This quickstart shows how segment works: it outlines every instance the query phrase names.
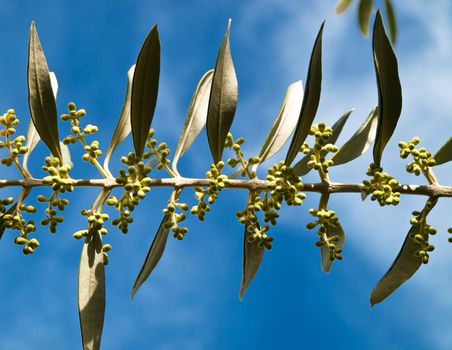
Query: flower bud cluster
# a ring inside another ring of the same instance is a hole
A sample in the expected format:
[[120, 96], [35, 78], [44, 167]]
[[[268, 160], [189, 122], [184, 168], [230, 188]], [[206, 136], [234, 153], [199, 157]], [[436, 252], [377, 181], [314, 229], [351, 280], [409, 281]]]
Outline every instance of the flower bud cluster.
[[247, 176], [251, 179], [256, 177], [256, 174], [252, 172], [251, 167], [256, 164], [259, 164], [261, 158], [257, 157], [252, 157], [247, 160], [244, 159], [244, 156], [241, 150], [241, 146], [245, 141], [243, 137], [241, 137], [234, 141], [232, 134], [228, 133], [225, 144], [225, 147], [231, 149], [235, 154], [235, 158], [230, 158], [227, 162], [230, 167], [234, 168], [238, 165], [240, 165], [239, 171], [241, 176], [245, 177]]
[[218, 197], [219, 193], [226, 185], [228, 181], [228, 176], [221, 174], [221, 171], [224, 167], [224, 161], [220, 161], [216, 164], [211, 164], [210, 170], [206, 172], [206, 178], [209, 179], [209, 186], [205, 188], [199, 187], [195, 187], [195, 197], [198, 201], [198, 205], [191, 207], [191, 214], [196, 215], [200, 221], [204, 221], [205, 215], [210, 209], [209, 205], [213, 204]]
[[3, 223], [3, 227], [9, 229], [19, 231], [17, 232], [21, 235], [15, 238], [15, 243], [18, 245], [23, 246], [23, 254], [28, 255], [33, 254], [35, 250], [39, 245], [38, 239], [29, 239], [28, 235], [36, 231], [36, 227], [33, 220], [26, 221], [24, 218], [22, 213], [32, 214], [36, 213], [36, 208], [30, 205], [20, 204], [11, 214], [7, 213], [2, 216]]
[[434, 166], [436, 162], [433, 156], [424, 148], [416, 148], [420, 141], [419, 137], [415, 137], [407, 143], [401, 142], [399, 143], [400, 153], [400, 157], [405, 160], [410, 154], [413, 158], [413, 161], [409, 163], [406, 167], [407, 172], [414, 174], [418, 176], [422, 173], [427, 173], [430, 167]]
[[153, 138], [155, 133], [154, 129], [150, 129], [147, 139], [146, 144], [146, 148], [150, 150], [143, 153], [143, 159], [147, 159], [153, 156], [158, 160], [156, 167], [157, 170], [161, 170], [164, 169], [168, 171], [169, 169], [170, 160], [168, 158], [170, 151], [166, 143], [159, 143], [157, 139]]
[[296, 176], [292, 168], [284, 164], [284, 161], [281, 162], [268, 169], [267, 179], [269, 182], [270, 193], [269, 206], [279, 211], [283, 202], [290, 206], [300, 206], [307, 195], [300, 191], [304, 188], [300, 177]]
[[[108, 233], [107, 229], [103, 227], [103, 223], [109, 219], [108, 215], [106, 214], [96, 212], [95, 214], [92, 210], [83, 210], [82, 213], [83, 216], [87, 216], [89, 225], [89, 228], [84, 230], [80, 230], [74, 233], [73, 237], [78, 240], [85, 238], [85, 240], [88, 240], [90, 235], [94, 234], [98, 234], [98, 231], [101, 235], [105, 235]], [[103, 264], [106, 265], [108, 264], [108, 253], [112, 248], [111, 244], [106, 244], [102, 246], [102, 250]]]
[[262, 200], [258, 196], [254, 196], [248, 204], [246, 209], [242, 211], [237, 211], [236, 215], [239, 220], [239, 223], [245, 225], [247, 234], [246, 238], [249, 243], [257, 243], [259, 248], [263, 248], [268, 250], [272, 249], [272, 243], [274, 238], [266, 234], [270, 228], [268, 225], [262, 226], [259, 225], [257, 216], [255, 212], [262, 210]]
[[179, 214], [176, 213], [176, 208], [182, 211], [188, 211], [188, 205], [184, 203], [179, 203], [177, 200], [171, 199], [170, 200], [167, 206], [163, 211], [164, 215], [169, 215], [170, 217], [169, 221], [164, 224], [164, 229], [171, 229], [173, 233], [174, 238], [181, 240], [183, 239], [188, 231], [188, 227], [181, 227], [178, 225], [186, 219], [186, 213], [182, 212]]
[[120, 216], [112, 221], [112, 224], [119, 227], [118, 228], [122, 233], [127, 234], [128, 232], [128, 225], [133, 222], [133, 218], [131, 217], [131, 213], [139, 203], [143, 199], [150, 190], [151, 179], [146, 175], [151, 171], [150, 167], [146, 166], [144, 162], [138, 159], [134, 153], [130, 152], [127, 157], [122, 157], [121, 160], [123, 164], [127, 165], [127, 171], [121, 168], [119, 174], [115, 181], [122, 186], [124, 190], [123, 194], [119, 199], [112, 195], [107, 201], [107, 205], [115, 207], [119, 212]]
[[[423, 264], [427, 264], [429, 260], [429, 252], [432, 252], [434, 250], [434, 246], [429, 243], [429, 235], [435, 235], [437, 231], [434, 227], [426, 223], [426, 219], [422, 212], [414, 211], [412, 213], [413, 217], [410, 221], [411, 225], [417, 229], [408, 236], [414, 243], [418, 244], [419, 248], [414, 252], [414, 256], [420, 258]], [[426, 204], [429, 205], [429, 203]]]
[[21, 135], [12, 140], [11, 141], [11, 136], [15, 134], [16, 130], [15, 128], [19, 123], [19, 119], [17, 118], [13, 109], [10, 109], [4, 114], [0, 117], [0, 125], [4, 127], [0, 131], [0, 136], [6, 140], [4, 141], [0, 141], [0, 148], [7, 148], [10, 157], [5, 157], [0, 160], [2, 164], [9, 167], [14, 163], [17, 162], [17, 158], [21, 155], [23, 155], [28, 152], [28, 147], [24, 146], [25, 141], [25, 137]]
[[400, 193], [393, 190], [398, 186], [398, 181], [390, 176], [388, 173], [384, 172], [382, 168], [378, 167], [374, 164], [371, 164], [368, 169], [366, 174], [371, 177], [370, 181], [368, 180], [363, 180], [363, 193], [367, 195], [371, 195], [371, 200], [373, 201], [377, 200], [380, 206], [391, 205], [395, 205], [399, 204], [400, 200]]
[[330, 235], [327, 227], [337, 227], [339, 222], [335, 212], [331, 210], [321, 208], [317, 210], [315, 209], [310, 209], [309, 212], [313, 217], [317, 218], [317, 220], [306, 225], [307, 229], [311, 230], [318, 226], [320, 227], [317, 232], [319, 239], [316, 243], [317, 248], [324, 247], [328, 248], [330, 254], [329, 258], [331, 261], [338, 260], [342, 260], [342, 249], [336, 246], [340, 239], [338, 235]]
[[85, 136], [93, 135], [98, 132], [97, 126], [89, 124], [82, 129], [80, 126], [80, 119], [86, 115], [86, 111], [83, 109], [77, 110], [76, 105], [72, 102], [68, 104], [68, 108], [69, 114], [63, 114], [60, 118], [64, 121], [70, 121], [72, 126], [71, 131], [72, 135], [67, 136], [62, 142], [67, 145], [72, 144], [79, 142], [83, 145], [85, 153], [82, 157], [82, 161], [89, 162], [94, 165], [96, 164], [97, 160], [102, 154], [102, 152], [99, 148], [99, 141], [95, 140], [90, 144], [88, 145], [85, 140]]
[[2, 200], [0, 200], [0, 213], [4, 214], [5, 213], [7, 212], [6, 206], [13, 204], [14, 198], [10, 197], [7, 198]]
[[311, 149], [306, 143], [301, 147], [300, 152], [307, 154], [307, 153], [312, 152], [312, 153], [307, 164], [308, 167], [324, 174], [328, 173], [329, 167], [333, 165], [333, 161], [330, 159], [326, 159], [326, 155], [329, 153], [336, 153], [339, 149], [334, 145], [328, 142], [332, 136], [333, 132], [332, 128], [328, 127], [323, 123], [319, 123], [312, 126], [308, 135], [315, 136], [315, 141], [314, 145]]

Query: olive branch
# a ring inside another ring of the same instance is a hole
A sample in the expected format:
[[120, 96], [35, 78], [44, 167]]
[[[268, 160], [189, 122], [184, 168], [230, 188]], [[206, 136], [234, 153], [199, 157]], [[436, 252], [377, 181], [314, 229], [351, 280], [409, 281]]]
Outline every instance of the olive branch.
[[[192, 97], [178, 145], [173, 157], [166, 143], [157, 140], [155, 131], [151, 127], [157, 100], [160, 69], [160, 42], [157, 27], [153, 27], [146, 38], [134, 66], [128, 72], [125, 102], [108, 149], [104, 154], [98, 141], [91, 139], [99, 130], [96, 126], [84, 123], [88, 113], [71, 102], [60, 119], [70, 125], [70, 133], [60, 141], [56, 103], [58, 84], [55, 74], [50, 72], [33, 22], [30, 29], [28, 68], [28, 90], [31, 119], [26, 136], [15, 136], [20, 121], [12, 108], [0, 117], [0, 148], [6, 152], [1, 164], [17, 169], [22, 179], [0, 179], [0, 187], [20, 187], [21, 191], [17, 199], [10, 197], [0, 200], [0, 238], [6, 229], [17, 232], [13, 242], [22, 247], [24, 255], [32, 255], [40, 245], [36, 237], [37, 226], [32, 218], [39, 210], [26, 202], [33, 189], [43, 187], [52, 189], [50, 196], [38, 195], [37, 199], [45, 208], [40, 224], [54, 234], [64, 218], [61, 213], [69, 206], [68, 194], [81, 187], [98, 187], [100, 192], [92, 205], [81, 212], [86, 218], [86, 227], [73, 233], [74, 238], [83, 242], [79, 273], [79, 312], [83, 349], [100, 349], [105, 307], [105, 270], [112, 247], [108, 242], [108, 221], [125, 235], [129, 232], [134, 210], [153, 188], [170, 187], [172, 191], [161, 222], [133, 286], [131, 294], [132, 298], [154, 270], [163, 254], [170, 231], [177, 240], [183, 240], [190, 231], [183, 222], [189, 214], [203, 221], [224, 190], [239, 189], [248, 191], [248, 200], [236, 214], [239, 223], [244, 225], [243, 246], [243, 272], [240, 293], [241, 300], [258, 270], [266, 250], [271, 250], [275, 242], [271, 229], [277, 225], [280, 210], [287, 206], [301, 206], [308, 192], [320, 193], [319, 207], [308, 209], [314, 220], [306, 225], [307, 229], [318, 231], [316, 246], [320, 249], [322, 270], [330, 271], [335, 261], [344, 259], [345, 232], [336, 213], [329, 206], [330, 195], [341, 193], [360, 193], [363, 199], [367, 197], [383, 206], [399, 204], [402, 195], [427, 195], [426, 204], [421, 210], [412, 212], [411, 227], [399, 254], [390, 268], [371, 293], [371, 305], [381, 302], [416, 272], [421, 265], [427, 263], [434, 248], [428, 239], [437, 232], [427, 221], [428, 215], [441, 197], [452, 197], [452, 188], [439, 183], [433, 171], [434, 167], [452, 161], [452, 138], [434, 155], [419, 146], [419, 137], [399, 144], [401, 158], [410, 160], [406, 167], [408, 173], [426, 178], [426, 185], [401, 184], [382, 168], [383, 152], [396, 127], [402, 109], [402, 97], [397, 60], [383, 26], [381, 15], [377, 12], [373, 32], [373, 53], [379, 98], [378, 104], [342, 147], [335, 146], [340, 134], [353, 110], [348, 110], [331, 128], [324, 123], [313, 124], [320, 101], [322, 73], [322, 23], [312, 51], [305, 87], [298, 81], [289, 86], [278, 115], [258, 155], [247, 158], [242, 151], [244, 138], [234, 138], [230, 131], [237, 105], [238, 85], [229, 45], [230, 21], [218, 53], [215, 68], [206, 72], [199, 82]], [[203, 178], [184, 178], [177, 169], [180, 159], [189, 149], [205, 126], [213, 162]], [[365, 153], [373, 143], [373, 160], [366, 172], [367, 179], [358, 184], [336, 183], [330, 179], [330, 168], [350, 162]], [[70, 174], [72, 167], [69, 147], [81, 147], [84, 152], [82, 159], [97, 169], [100, 175], [98, 179], [73, 179]], [[29, 158], [40, 139], [45, 143], [50, 152], [42, 168], [48, 175], [42, 178], [35, 178], [28, 169]], [[120, 158], [123, 167], [115, 177], [109, 169], [109, 162], [116, 149], [131, 133], [135, 150]], [[259, 166], [278, 152], [291, 139], [285, 159], [266, 169], [266, 177], [260, 178]], [[194, 189], [194, 201], [189, 204], [181, 202], [181, 193], [190, 188]], [[318, 183], [303, 183], [302, 177], [311, 171], [318, 172]], [[163, 172], [165, 177], [153, 177], [154, 172]], [[223, 161], [225, 150], [230, 158]]]

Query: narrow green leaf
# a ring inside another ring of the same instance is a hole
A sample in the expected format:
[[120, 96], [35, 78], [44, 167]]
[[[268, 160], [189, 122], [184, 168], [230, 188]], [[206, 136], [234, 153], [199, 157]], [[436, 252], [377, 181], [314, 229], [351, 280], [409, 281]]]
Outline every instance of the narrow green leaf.
[[[339, 222], [336, 227], [331, 226], [327, 226], [327, 236], [330, 237], [336, 236], [339, 237], [339, 241], [335, 243], [337, 248], [342, 249], [345, 244], [346, 239], [345, 236], [345, 232]], [[334, 262], [330, 260], [330, 256], [329, 249], [323, 245], [321, 248], [321, 264], [323, 272], [329, 272]]]
[[43, 52], [35, 26], [34, 22], [32, 22], [29, 35], [28, 60], [27, 76], [28, 86], [28, 99], [30, 112], [33, 123], [39, 135], [54, 156], [61, 159], [61, 152], [59, 143], [58, 124], [57, 122], [58, 118], [56, 104], [50, 76], [46, 59]]
[[358, 129], [344, 145], [340, 149], [332, 158], [334, 166], [340, 165], [351, 161], [357, 158], [365, 153], [375, 139], [377, 127], [378, 117], [378, 107], [375, 107], [370, 113], [366, 120], [362, 123]]
[[358, 11], [358, 16], [359, 26], [362, 34], [366, 37], [367, 37], [369, 33], [369, 29], [370, 19], [372, 11], [373, 5], [373, 0], [361, 0], [359, 4]]
[[317, 111], [320, 99], [321, 90], [322, 72], [321, 60], [322, 54], [322, 37], [324, 25], [325, 22], [322, 23], [313, 48], [310, 60], [306, 82], [305, 92], [299, 117], [293, 138], [292, 139], [285, 161], [286, 165], [290, 166], [297, 155], [308, 134]]
[[443, 164], [452, 160], [452, 137], [450, 137], [447, 141], [438, 151], [434, 156], [436, 163], [435, 165], [439, 165]]
[[62, 164], [64, 165], [68, 165], [72, 167], [73, 167], [73, 163], [72, 163], [70, 151], [68, 145], [66, 145], [62, 142], [60, 140], [60, 145], [62, 153]]
[[352, 0], [339, 0], [336, 5], [335, 9], [335, 13], [338, 15], [339, 15], [345, 12], [351, 4], [352, 2]]
[[387, 17], [388, 25], [392, 43], [394, 44], [396, 43], [397, 35], [397, 24], [394, 11], [391, 0], [385, 0], [384, 3], [386, 13]]
[[157, 100], [160, 69], [160, 42], [156, 24], [151, 30], [146, 38], [138, 56], [136, 63], [132, 86], [131, 105], [131, 126], [134, 146], [136, 155], [140, 158], [142, 158], [147, 137], [153, 118]]
[[[28, 172], [28, 160], [31, 154], [38, 143], [40, 139], [39, 134], [38, 134], [34, 125], [31, 119], [30, 120], [26, 139], [28, 151], [24, 156], [23, 161], [23, 166]], [[52, 90], [54, 95], [56, 101], [58, 90], [58, 82], [56, 76], [54, 72], [49, 72]], [[61, 141], [60, 144], [61, 147]]]
[[[248, 226], [245, 226], [244, 234], [243, 249], [242, 276], [242, 277], [239, 295], [239, 299], [242, 301], [244, 297], [246, 291], [250, 284], [254, 278], [258, 270], [263, 259], [264, 253], [264, 248], [260, 248], [256, 242], [251, 243], [247, 240], [248, 230]], [[249, 204], [252, 198], [252, 194], [250, 192], [248, 199]]]
[[103, 166], [109, 172], [110, 172], [108, 167], [110, 159], [113, 153], [116, 149], [127, 137], [131, 131], [130, 110], [131, 104], [132, 86], [134, 77], [135, 65], [133, 65], [128, 72], [125, 101], [122, 108], [121, 113], [114, 132], [108, 149], [106, 153]]
[[[351, 109], [345, 113], [342, 117], [338, 119], [332, 127], [333, 133], [332, 137], [326, 142], [333, 144], [335, 144], [344, 126], [350, 115], [355, 109]], [[307, 174], [311, 169], [307, 165], [308, 162], [313, 152], [309, 152], [293, 167], [294, 171], [297, 176], [303, 176]]]
[[[390, 295], [404, 283], [412, 277], [422, 264], [421, 258], [414, 255], [415, 251], [419, 249], [419, 244], [415, 243], [409, 236], [413, 234], [420, 234], [424, 236], [424, 239], [428, 240], [428, 236], [420, 231], [420, 225], [413, 225], [407, 235], [401, 249], [392, 265], [373, 290], [370, 297], [371, 306], [381, 302]], [[437, 199], [430, 199], [431, 204], [432, 204], [430, 208], [425, 207], [423, 210], [423, 215], [427, 216], [428, 212], [435, 206]]]
[[101, 338], [104, 320], [105, 302], [105, 275], [102, 248], [102, 241], [99, 232], [93, 230], [86, 239], [82, 251], [79, 270], [78, 283], [78, 303], [82, 340], [84, 350], [96, 350], [100, 349]]
[[380, 166], [383, 150], [391, 137], [396, 127], [402, 108], [402, 94], [398, 71], [398, 63], [390, 42], [385, 32], [380, 12], [377, 10], [373, 33], [373, 51], [378, 90], [378, 98], [379, 113], [376, 139], [373, 150], [374, 162], [377, 166]]
[[146, 256], [145, 260], [135, 281], [132, 289], [131, 296], [132, 300], [140, 287], [147, 279], [158, 263], [163, 254], [166, 244], [168, 236], [169, 230], [164, 227], [165, 223], [167, 223], [170, 219], [170, 215], [165, 215], [161, 223], [152, 243]]
[[[260, 162], [261, 163], [268, 159], [278, 152], [285, 144], [292, 133], [297, 123], [298, 117], [299, 117], [303, 100], [303, 87], [301, 81], [297, 81], [289, 86], [287, 90], [281, 107], [278, 115], [269, 133], [259, 154]], [[255, 167], [257, 169], [257, 163]]]
[[173, 170], [177, 173], [177, 165], [179, 160], [191, 146], [199, 134], [206, 124], [208, 108], [214, 70], [210, 70], [204, 74], [204, 75], [199, 82], [192, 97], [185, 121], [183, 128], [172, 163]]
[[227, 29], [217, 57], [209, 101], [206, 126], [208, 139], [211, 152], [215, 163], [221, 160], [224, 148], [226, 138], [232, 124], [236, 109], [238, 100], [238, 84], [230, 50], [229, 40], [231, 20], [229, 20]]

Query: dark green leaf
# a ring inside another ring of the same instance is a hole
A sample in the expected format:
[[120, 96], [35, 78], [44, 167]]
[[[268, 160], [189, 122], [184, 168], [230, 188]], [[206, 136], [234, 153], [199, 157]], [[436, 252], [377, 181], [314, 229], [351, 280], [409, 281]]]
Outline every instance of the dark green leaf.
[[111, 156], [118, 146], [126, 139], [129, 134], [131, 130], [130, 109], [131, 104], [132, 86], [133, 81], [134, 77], [135, 65], [134, 65], [128, 70], [128, 75], [125, 100], [121, 112], [120, 117], [118, 121], [108, 149], [106, 153], [103, 166], [109, 172], [110, 172], [108, 167]]
[[[327, 237], [339, 236], [339, 241], [335, 243], [337, 248], [342, 249], [345, 244], [346, 239], [344, 231], [339, 222], [336, 227], [331, 226], [327, 226]], [[334, 261], [330, 261], [330, 253], [328, 248], [322, 245], [321, 250], [321, 264], [323, 272], [329, 272], [332, 266]]]
[[[427, 241], [429, 236], [419, 231], [420, 225], [413, 225], [409, 231], [402, 246], [401, 250], [389, 269], [373, 290], [370, 297], [371, 306], [381, 302], [390, 295], [405, 282], [412, 277], [422, 264], [421, 258], [414, 255], [415, 251], [419, 249], [419, 244], [415, 243], [409, 236], [413, 234], [422, 234]], [[438, 199], [431, 199], [432, 206], [429, 208], [425, 207], [422, 214], [426, 216], [436, 203]]]
[[238, 84], [230, 50], [229, 38], [231, 21], [229, 21], [227, 29], [223, 41], [219, 50], [216, 62], [208, 108], [206, 129], [211, 152], [215, 163], [219, 162], [222, 157], [225, 141], [228, 133], [232, 124], [236, 109], [238, 100]]
[[82, 251], [79, 270], [78, 283], [78, 301], [79, 315], [83, 346], [83, 350], [96, 350], [100, 349], [101, 338], [104, 320], [105, 302], [105, 275], [102, 248], [102, 241], [100, 235], [97, 231], [92, 231], [86, 239]]
[[380, 12], [377, 10], [373, 33], [373, 48], [374, 60], [378, 89], [378, 98], [379, 113], [376, 139], [373, 150], [374, 162], [377, 166], [380, 166], [383, 151], [394, 131], [400, 115], [402, 107], [402, 94], [398, 71], [398, 63], [390, 42], [385, 32]]
[[334, 166], [343, 164], [353, 160], [365, 153], [375, 139], [377, 127], [378, 117], [378, 107], [375, 107], [371, 112], [367, 118], [353, 135], [340, 149], [333, 157]]
[[314, 45], [311, 56], [307, 76], [304, 96], [301, 110], [293, 138], [292, 139], [285, 161], [286, 165], [290, 166], [297, 155], [300, 149], [307, 137], [318, 108], [321, 92], [322, 70], [321, 62], [322, 52], [322, 37], [324, 25], [324, 21], [321, 26]]
[[450, 137], [447, 141], [438, 151], [434, 156], [436, 163], [435, 165], [439, 165], [443, 164], [452, 160], [452, 137]]
[[335, 13], [338, 15], [339, 15], [345, 12], [351, 4], [352, 2], [352, 0], [339, 0], [336, 5], [335, 9]]
[[145, 260], [135, 281], [131, 294], [132, 299], [140, 287], [147, 279], [158, 263], [163, 254], [166, 244], [168, 236], [169, 230], [164, 227], [165, 223], [167, 223], [170, 219], [170, 215], [165, 215], [161, 223], [152, 243], [146, 256]]
[[241, 285], [240, 289], [239, 298], [242, 302], [245, 293], [250, 284], [254, 278], [258, 270], [263, 259], [264, 253], [264, 248], [260, 248], [256, 242], [250, 243], [247, 239], [247, 227], [245, 227], [243, 246], [242, 278]]
[[[297, 120], [300, 114], [301, 107], [303, 100], [303, 88], [301, 80], [291, 84], [288, 88], [278, 115], [259, 154], [260, 162], [261, 163], [270, 158], [282, 148], [292, 133], [297, 123]], [[255, 167], [257, 169], [257, 163]]]
[[385, 0], [384, 2], [386, 14], [387, 14], [387, 19], [392, 43], [396, 44], [397, 34], [397, 24], [393, 7], [391, 1], [392, 0]]
[[[335, 144], [344, 126], [350, 115], [355, 109], [350, 109], [338, 120], [336, 122], [332, 127], [333, 133], [332, 137], [326, 142], [333, 144]], [[293, 167], [294, 171], [297, 176], [303, 176], [307, 174], [311, 169], [306, 166], [313, 152], [309, 152]]]
[[28, 60], [27, 76], [28, 86], [28, 99], [30, 112], [33, 123], [39, 135], [54, 156], [61, 159], [61, 152], [59, 143], [58, 124], [57, 122], [58, 118], [56, 104], [50, 76], [46, 59], [43, 52], [35, 26], [34, 22], [32, 22], [29, 35]]
[[160, 69], [160, 42], [156, 24], [149, 33], [141, 49], [137, 59], [135, 69], [132, 87], [131, 106], [131, 126], [134, 146], [136, 155], [140, 158], [142, 158], [146, 141], [153, 118], [157, 100]]
[[[26, 140], [26, 145], [28, 148], [28, 152], [24, 155], [23, 162], [23, 166], [28, 172], [28, 168], [27, 166], [29, 157], [38, 143], [40, 139], [39, 134], [38, 134], [34, 125], [31, 119], [30, 120]], [[49, 72], [50, 79], [53, 93], [56, 101], [58, 89], [58, 82], [56, 76], [54, 72]], [[61, 147], [61, 142], [60, 145]]]
[[180, 158], [191, 146], [199, 134], [206, 124], [207, 114], [214, 70], [210, 70], [204, 74], [204, 75], [199, 82], [192, 97], [185, 121], [183, 128], [173, 160], [172, 165], [173, 170], [177, 173], [177, 164]]
[[359, 4], [358, 10], [358, 14], [359, 26], [361, 31], [363, 35], [367, 37], [368, 36], [370, 19], [372, 11], [373, 4], [373, 0], [361, 0]]

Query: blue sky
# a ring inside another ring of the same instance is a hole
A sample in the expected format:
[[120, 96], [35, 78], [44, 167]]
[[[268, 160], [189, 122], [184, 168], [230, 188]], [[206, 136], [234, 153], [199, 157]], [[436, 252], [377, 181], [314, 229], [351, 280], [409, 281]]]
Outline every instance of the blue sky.
[[[274, 249], [268, 253], [243, 302], [237, 300], [241, 274], [242, 226], [235, 222], [234, 213], [245, 205], [246, 193], [224, 192], [202, 225], [192, 218], [186, 221], [191, 231], [183, 242], [170, 239], [160, 265], [131, 302], [130, 290], [160, 221], [169, 190], [153, 190], [135, 213], [136, 221], [126, 237], [112, 229], [107, 241], [113, 245], [107, 270], [107, 310], [102, 343], [104, 349], [274, 349], [328, 349], [449, 349], [452, 345], [452, 310], [450, 272], [452, 256], [446, 233], [451, 205], [442, 200], [431, 214], [431, 223], [439, 229], [430, 263], [385, 302], [370, 310], [368, 295], [396, 255], [409, 228], [410, 211], [423, 207], [423, 198], [404, 198], [397, 208], [381, 208], [370, 202], [361, 203], [358, 195], [342, 195], [332, 198], [330, 207], [337, 211], [348, 238], [343, 261], [335, 264], [330, 274], [322, 274], [314, 233], [305, 229], [309, 208], [317, 205], [318, 196], [310, 195], [302, 208], [284, 210], [275, 232]], [[275, 117], [288, 84], [305, 78], [310, 52], [321, 21], [327, 20], [324, 33], [324, 69], [323, 92], [317, 120], [332, 123], [349, 108], [356, 107], [338, 143], [343, 143], [378, 101], [369, 39], [361, 38], [356, 25], [356, 5], [342, 17], [333, 16], [334, 1], [293, 0], [211, 1], [62, 1], [28, 1], [2, 0], [0, 7], [1, 80], [0, 85], [0, 110], [15, 108], [25, 134], [29, 116], [26, 93], [26, 63], [28, 28], [34, 19], [51, 69], [59, 80], [58, 108], [61, 114], [70, 100], [87, 110], [89, 121], [99, 126], [101, 147], [108, 144], [123, 102], [127, 70], [134, 63], [140, 47], [152, 24], [158, 23], [162, 46], [161, 82], [154, 125], [158, 137], [174, 151], [192, 92], [202, 74], [212, 67], [229, 18], [232, 18], [231, 47], [239, 83], [239, 106], [231, 132], [246, 137], [245, 153], [256, 155]], [[14, 234], [7, 232], [0, 243], [0, 349], [80, 349], [80, 340], [77, 307], [77, 271], [81, 245], [71, 234], [87, 225], [78, 213], [95, 199], [98, 190], [82, 189], [71, 195], [64, 222], [54, 237], [42, 229], [37, 235], [42, 245], [34, 255], [26, 258], [13, 243]], [[452, 4], [447, 0], [431, 2], [417, 1], [394, 1], [399, 21], [399, 41], [397, 47], [404, 100], [401, 120], [383, 158], [384, 166], [402, 182], [416, 183], [423, 180], [404, 174], [405, 162], [397, 158], [397, 142], [419, 134], [424, 145], [435, 152], [450, 135], [452, 102], [450, 95], [452, 44], [450, 40]], [[185, 176], [201, 176], [207, 169], [211, 159], [205, 135], [201, 136], [179, 164]], [[361, 181], [370, 160], [370, 152], [352, 164], [331, 171], [333, 181]], [[74, 178], [99, 177], [95, 170], [80, 161], [81, 150], [73, 146]], [[33, 175], [42, 176], [38, 159], [47, 152], [42, 144], [31, 158]], [[441, 183], [452, 183], [447, 164], [436, 171]], [[116, 152], [116, 158], [132, 148], [130, 139]], [[2, 178], [16, 178], [13, 169], [2, 169]], [[60, 123], [61, 136], [69, 132], [67, 125]], [[304, 181], [317, 181], [311, 176]], [[186, 199], [193, 197], [187, 190]]]

